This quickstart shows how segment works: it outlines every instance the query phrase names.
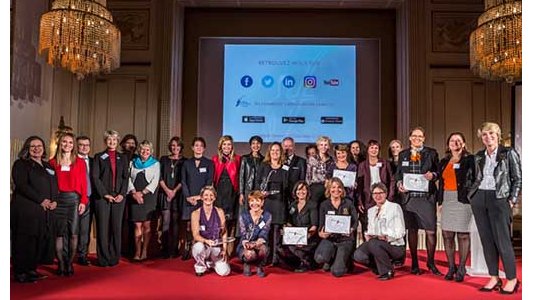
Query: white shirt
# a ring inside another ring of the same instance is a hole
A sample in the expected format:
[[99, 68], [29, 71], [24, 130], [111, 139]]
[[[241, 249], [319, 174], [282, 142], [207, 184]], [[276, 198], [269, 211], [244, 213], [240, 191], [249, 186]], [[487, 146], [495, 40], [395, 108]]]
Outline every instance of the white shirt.
[[497, 150], [493, 151], [492, 155], [487, 154], [489, 153], [485, 149], [485, 162], [483, 170], [483, 178], [480, 184], [479, 189], [484, 190], [496, 190], [496, 184], [494, 176], [494, 171], [497, 165], [496, 157], [497, 153]]
[[148, 183], [145, 189], [149, 190], [152, 193], [154, 193], [159, 184], [160, 174], [160, 164], [158, 161], [151, 166], [147, 168], [143, 169], [138, 169], [133, 166], [133, 162], [130, 162], [130, 174], [128, 182], [128, 191], [134, 191], [135, 189], [133, 184], [137, 174], [141, 172], [145, 172], [145, 177]]
[[406, 245], [403, 238], [405, 235], [405, 226], [403, 213], [401, 207], [397, 203], [389, 202], [387, 199], [379, 211], [379, 215], [375, 215], [378, 213], [378, 206], [376, 205], [372, 207], [368, 210], [368, 228], [365, 234], [370, 235], [386, 235], [387, 240], [391, 245], [400, 246]]
[[376, 166], [370, 166], [371, 185], [372, 186], [373, 184], [381, 182], [380, 175], [380, 169], [378, 165], [374, 165]]

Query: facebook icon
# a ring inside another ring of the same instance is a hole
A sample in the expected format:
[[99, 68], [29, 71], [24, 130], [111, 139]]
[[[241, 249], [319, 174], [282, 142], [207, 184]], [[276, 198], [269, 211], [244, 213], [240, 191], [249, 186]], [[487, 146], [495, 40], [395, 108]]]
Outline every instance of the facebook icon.
[[246, 75], [241, 78], [240, 82], [243, 87], [248, 88], [252, 86], [253, 82], [252, 76]]
[[287, 88], [291, 88], [295, 86], [295, 81], [294, 77], [290, 76], [285, 76], [283, 80], [283, 85]]

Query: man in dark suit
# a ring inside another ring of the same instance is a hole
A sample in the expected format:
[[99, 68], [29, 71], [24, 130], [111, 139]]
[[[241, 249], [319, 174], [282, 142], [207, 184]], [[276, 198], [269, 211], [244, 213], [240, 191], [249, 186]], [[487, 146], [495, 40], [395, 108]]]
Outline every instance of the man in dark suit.
[[81, 265], [88, 266], [90, 264], [87, 258], [90, 239], [90, 232], [92, 220], [94, 213], [94, 200], [92, 197], [93, 183], [91, 179], [90, 172], [93, 166], [93, 158], [89, 156], [91, 148], [91, 141], [89, 137], [85, 136], [78, 136], [76, 140], [78, 152], [78, 156], [85, 161], [87, 173], [87, 195], [89, 199], [89, 202], [84, 212], [80, 217], [79, 224], [78, 258], [78, 263]]
[[306, 160], [303, 158], [296, 155], [294, 151], [295, 145], [294, 139], [291, 137], [285, 137], [282, 141], [282, 148], [285, 153], [286, 161], [284, 164], [283, 168], [287, 168], [288, 172], [288, 182], [289, 194], [292, 195], [292, 191], [295, 183], [301, 180], [305, 180], [306, 170]]

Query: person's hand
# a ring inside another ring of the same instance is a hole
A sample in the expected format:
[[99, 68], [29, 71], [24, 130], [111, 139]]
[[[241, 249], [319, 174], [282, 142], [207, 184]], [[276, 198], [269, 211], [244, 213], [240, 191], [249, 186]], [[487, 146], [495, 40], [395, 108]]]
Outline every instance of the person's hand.
[[399, 182], [398, 187], [399, 192], [404, 193], [408, 192], [407, 191], [404, 187], [402, 183], [400, 183]]
[[433, 173], [429, 171], [425, 173], [424, 176], [427, 180], [431, 181], [434, 177]]
[[108, 202], [112, 202], [111, 203], [115, 201], [115, 198], [113, 196], [109, 195], [105, 195], [104, 197], [107, 201], [108, 199]]
[[358, 208], [358, 212], [363, 213], [364, 213], [364, 209], [365, 209], [364, 205], [360, 204], [359, 206], [358, 204], [357, 210]]
[[246, 242], [244, 245], [247, 250], [249, 250], [253, 249], [253, 247], [252, 242]]
[[378, 239], [383, 241], [387, 241], [387, 236], [385, 235], [381, 235], [377, 237]]
[[121, 203], [122, 202], [124, 198], [123, 195], [120, 194], [115, 197], [114, 198], [114, 202], [119, 203]]
[[326, 233], [323, 228], [319, 233], [319, 237], [324, 238], [322, 239], [326, 239], [331, 235], [330, 233]]
[[85, 211], [86, 207], [85, 204], [81, 203], [80, 203], [78, 207], [78, 211], [79, 215], [82, 215]]
[[216, 242], [214, 240], [206, 239], [208, 240], [204, 240], [204, 243], [209, 246], [211, 247], [215, 246]]
[[511, 209], [513, 208], [515, 204], [510, 200], [508, 201]]
[[55, 202], [50, 202], [49, 206], [48, 207], [49, 210], [54, 210], [57, 206], [57, 202], [53, 201]]
[[244, 204], [244, 195], [242, 194], [240, 194], [239, 198], [239, 202], [240, 206], [243, 206]]
[[138, 204], [143, 204], [144, 202], [143, 196], [142, 192], [136, 192], [133, 195], [133, 197], [136, 201]]
[[46, 211], [47, 210], [49, 206], [51, 201], [48, 199], [46, 199], [42, 201], [41, 204], [40, 204], [43, 209], [44, 210]]
[[372, 239], [372, 238], [376, 238], [374, 237], [376, 236], [372, 235], [365, 234], [365, 240], [368, 241]]
[[165, 192], [167, 197], [167, 201], [170, 202], [175, 196], [176, 192], [173, 191], [175, 190], [169, 190]]
[[440, 213], [442, 212], [442, 206], [444, 205], [441, 204], [437, 206], [437, 212]]

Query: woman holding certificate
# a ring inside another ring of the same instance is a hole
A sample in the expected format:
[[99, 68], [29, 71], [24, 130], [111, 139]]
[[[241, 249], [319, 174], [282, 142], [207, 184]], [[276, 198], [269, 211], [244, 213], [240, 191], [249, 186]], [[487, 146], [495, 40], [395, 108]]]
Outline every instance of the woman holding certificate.
[[243, 210], [240, 215], [239, 220], [240, 241], [237, 247], [237, 254], [239, 258], [244, 264], [242, 273], [246, 276], [252, 276], [250, 263], [257, 263], [257, 268], [256, 272], [259, 277], [265, 277], [264, 267], [266, 263], [269, 251], [268, 244], [268, 239], [272, 218], [269, 212], [264, 210], [264, 194], [260, 191], [253, 191], [248, 196], [249, 210]]
[[326, 178], [327, 178], [327, 171], [335, 162], [328, 152], [331, 146], [331, 139], [326, 136], [321, 136], [317, 139], [316, 144], [318, 151], [317, 155], [308, 157], [306, 173], [306, 181], [310, 186], [310, 191], [311, 193], [310, 200], [318, 206], [325, 199], [324, 195]]
[[365, 233], [365, 243], [358, 247], [353, 256], [354, 260], [369, 266], [378, 276], [378, 280], [388, 280], [394, 278], [393, 261], [400, 260], [405, 257], [405, 243], [404, 239], [405, 233], [405, 227], [403, 214], [400, 205], [386, 200], [388, 187], [384, 184], [379, 182], [373, 184], [370, 190], [375, 205], [368, 210], [368, 229]]
[[376, 140], [371, 140], [368, 142], [367, 155], [367, 159], [359, 164], [357, 173], [358, 177], [357, 193], [358, 197], [358, 210], [360, 214], [360, 219], [362, 227], [362, 232], [366, 232], [368, 221], [367, 211], [376, 204], [371, 195], [371, 186], [377, 183], [383, 183], [387, 188], [388, 192], [386, 197], [389, 201], [393, 201], [394, 193], [395, 180], [388, 161], [379, 157], [380, 145]]
[[[520, 283], [516, 277], [516, 268], [515, 257], [510, 234], [512, 215], [512, 208], [517, 202], [522, 183], [520, 157], [514, 149], [499, 144], [501, 137], [501, 129], [497, 123], [486, 122], [482, 124], [477, 133], [486, 147], [475, 154], [476, 179], [469, 191], [469, 195], [472, 210], [479, 233], [485, 259], [491, 278], [479, 291], [488, 292], [500, 289], [501, 294], [517, 293]], [[504, 287], [499, 276], [498, 265], [500, 256], [502, 261], [507, 281]]]
[[352, 201], [345, 197], [345, 190], [342, 182], [338, 177], [333, 177], [328, 183], [326, 190], [326, 196], [329, 199], [321, 203], [319, 213], [319, 236], [321, 240], [314, 256], [315, 260], [318, 264], [323, 264], [323, 270], [331, 272], [335, 277], [341, 277], [348, 271], [348, 267], [355, 243], [354, 235], [358, 224], [357, 211]]
[[[465, 263], [470, 249], [470, 239], [469, 228], [472, 218], [472, 212], [469, 201], [467, 196], [468, 190], [474, 180], [474, 157], [467, 152], [466, 147], [466, 140], [463, 134], [459, 132], [455, 132], [450, 134], [447, 140], [447, 148], [445, 157], [439, 162], [439, 172], [441, 175], [439, 182], [439, 190], [437, 195], [437, 201], [442, 212], [441, 217], [441, 225], [446, 255], [448, 261], [449, 269], [445, 277], [446, 280], [454, 280], [458, 282], [462, 282], [466, 273]], [[460, 258], [460, 262], [458, 268], [455, 264], [456, 234], [457, 238]]]
[[298, 273], [306, 272], [310, 267], [312, 262], [314, 251], [318, 243], [318, 237], [316, 234], [318, 223], [318, 214], [316, 206], [307, 200], [310, 198], [309, 187], [305, 181], [299, 181], [295, 183], [292, 193], [294, 199], [289, 208], [289, 219], [284, 228], [283, 235], [284, 244], [282, 257], [288, 262], [293, 262], [297, 266], [294, 271]]
[[275, 142], [270, 145], [263, 163], [260, 167], [257, 178], [256, 186], [259, 186], [261, 191], [265, 197], [265, 208], [272, 216], [272, 229], [270, 242], [272, 242], [272, 264], [276, 266], [279, 262], [278, 254], [281, 230], [281, 226], [286, 223], [288, 202], [288, 166], [283, 165], [285, 158], [282, 151], [282, 147], [279, 142]]
[[355, 193], [356, 189], [357, 164], [349, 162], [348, 158], [349, 156], [349, 151], [348, 146], [341, 144], [335, 146], [335, 163], [328, 166], [327, 172], [327, 176], [328, 180], [333, 177], [337, 177], [341, 179], [345, 187], [346, 193], [346, 197], [353, 201], [356, 197]]
[[417, 275], [421, 274], [418, 263], [417, 249], [418, 241], [418, 229], [424, 229], [426, 234], [427, 264], [428, 269], [435, 275], [443, 275], [436, 267], [434, 259], [436, 246], [436, 181], [438, 178], [438, 154], [436, 150], [424, 145], [425, 137], [424, 129], [421, 127], [417, 127], [411, 130], [409, 139], [410, 143], [410, 148], [400, 152], [399, 157], [400, 164], [397, 169], [396, 178], [398, 188], [401, 193], [405, 194], [403, 205], [406, 227], [408, 230], [408, 240], [412, 263], [411, 273]]
[[212, 266], [216, 273], [221, 276], [227, 276], [230, 272], [230, 267], [227, 261], [227, 243], [224, 243], [227, 237], [227, 232], [225, 228], [225, 214], [224, 210], [213, 205], [217, 196], [217, 192], [213, 186], [206, 186], [201, 190], [200, 195], [202, 202], [202, 206], [191, 213], [191, 224], [192, 234], [195, 242], [192, 248], [192, 255], [196, 261], [194, 268], [197, 276], [201, 276]]

